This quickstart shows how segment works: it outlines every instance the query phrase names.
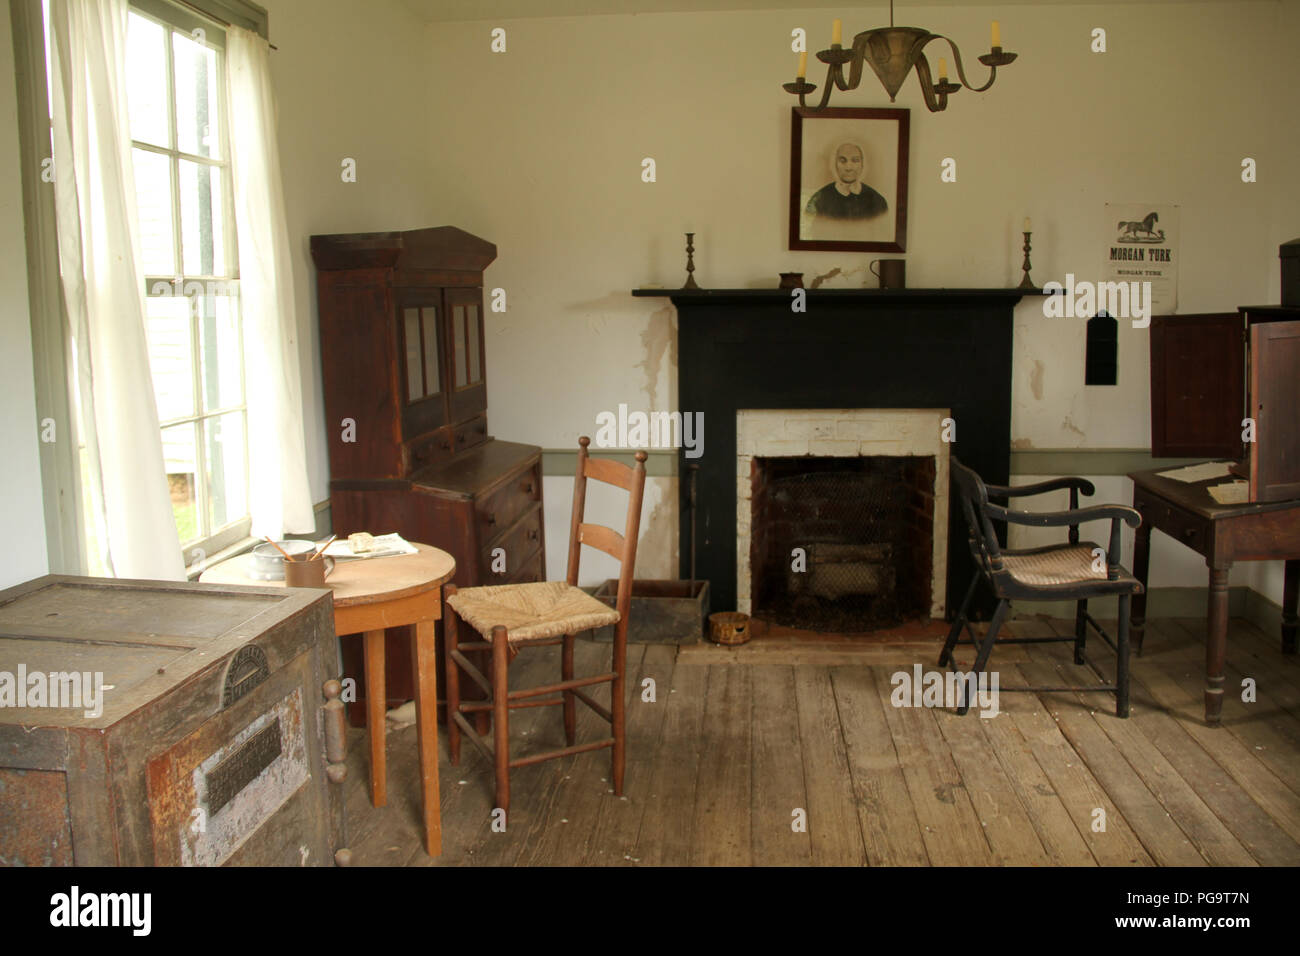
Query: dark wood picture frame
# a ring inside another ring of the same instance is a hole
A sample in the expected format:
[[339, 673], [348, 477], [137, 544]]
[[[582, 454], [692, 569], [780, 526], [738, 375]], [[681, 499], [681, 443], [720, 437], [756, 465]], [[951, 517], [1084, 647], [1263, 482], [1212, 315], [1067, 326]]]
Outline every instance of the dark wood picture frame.
[[[790, 179], [789, 246], [790, 250], [811, 250], [865, 252], [905, 252], [906, 243], [909, 142], [909, 110], [894, 108], [832, 108], [817, 110], [794, 106], [792, 113]], [[820, 184], [805, 176], [805, 146], [825, 154], [832, 164], [835, 146], [827, 147], [831, 139], [842, 138], [833, 130], [817, 135], [803, 127], [808, 121], [834, 120], [842, 130], [845, 120], [861, 121], [863, 127], [852, 135], [860, 149], [871, 150], [871, 144], [892, 141], [892, 136], [882, 136], [878, 123], [895, 124], [897, 148], [893, 156], [864, 156], [866, 169], [861, 178], [864, 186], [873, 188], [890, 206], [885, 212], [860, 220], [863, 239], [854, 238], [853, 231], [859, 220], [846, 218], [835, 219], [832, 228], [805, 212], [812, 196]], [[872, 167], [887, 168], [892, 163], [892, 175], [872, 176]], [[881, 236], [881, 225], [893, 223], [892, 236]]]

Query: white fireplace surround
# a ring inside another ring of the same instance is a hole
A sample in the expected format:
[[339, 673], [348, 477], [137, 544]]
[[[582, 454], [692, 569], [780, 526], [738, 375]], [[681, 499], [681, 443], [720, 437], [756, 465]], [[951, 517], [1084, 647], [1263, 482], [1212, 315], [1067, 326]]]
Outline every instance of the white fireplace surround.
[[935, 459], [934, 515], [931, 593], [931, 617], [942, 618], [945, 614], [949, 480], [949, 446], [943, 439], [944, 420], [950, 417], [949, 409], [740, 409], [737, 414], [737, 610], [751, 614], [752, 465], [754, 457], [788, 457], [931, 456]]

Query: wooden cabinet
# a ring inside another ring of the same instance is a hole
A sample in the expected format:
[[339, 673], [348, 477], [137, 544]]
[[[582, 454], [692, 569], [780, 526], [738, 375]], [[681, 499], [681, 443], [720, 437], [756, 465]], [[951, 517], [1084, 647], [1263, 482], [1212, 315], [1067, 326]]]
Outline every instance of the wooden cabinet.
[[[403, 232], [312, 236], [311, 249], [317, 269], [322, 365], [331, 471], [331, 506], [334, 531], [343, 536], [356, 531], [392, 532], [445, 549], [457, 559], [456, 584], [463, 587], [544, 578], [540, 447], [494, 440], [488, 432], [483, 272], [496, 256], [495, 245], [451, 226]], [[389, 703], [394, 706], [413, 695], [408, 652], [395, 645], [387, 655]], [[344, 643], [345, 674], [360, 675], [360, 648]], [[349, 709], [353, 715], [365, 711], [360, 700]], [[406, 639], [390, 633], [390, 645]]]
[[[1249, 501], [1268, 502], [1300, 498], [1300, 429], [1296, 421], [1296, 409], [1300, 407], [1300, 308], [1268, 306], [1239, 308], [1238, 313], [1155, 316], [1151, 328], [1152, 453], [1154, 457], [1208, 457], [1239, 460], [1238, 472], [1249, 480]], [[1254, 421], [1253, 440], [1243, 441], [1246, 418]]]
[[0, 859], [11, 865], [333, 865], [342, 825], [341, 785], [328, 782], [321, 712], [323, 683], [339, 674], [331, 604], [326, 591], [49, 576], [0, 592], [0, 674], [19, 677], [17, 692], [29, 700], [0, 699]]

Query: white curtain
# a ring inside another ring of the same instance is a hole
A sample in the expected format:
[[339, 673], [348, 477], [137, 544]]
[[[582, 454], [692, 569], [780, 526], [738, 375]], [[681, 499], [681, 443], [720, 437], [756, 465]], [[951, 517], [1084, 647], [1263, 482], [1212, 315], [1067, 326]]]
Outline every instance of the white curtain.
[[306, 467], [300, 369], [292, 271], [276, 132], [276, 112], [271, 89], [268, 43], [254, 32], [233, 26], [227, 29], [226, 49], [233, 187], [239, 254], [241, 308], [245, 332], [246, 383], [249, 417], [250, 506], [254, 536], [312, 532], [315, 524]]
[[[75, 354], [81, 437], [87, 448], [86, 484], [92, 503], [90, 542], [101, 549], [103, 564], [117, 577], [183, 580], [184, 571], [179, 538], [171, 510], [147, 348], [127, 105], [125, 60], [128, 0], [49, 0], [56, 210], [60, 265]], [[64, 440], [70, 440], [72, 428], [64, 426]]]

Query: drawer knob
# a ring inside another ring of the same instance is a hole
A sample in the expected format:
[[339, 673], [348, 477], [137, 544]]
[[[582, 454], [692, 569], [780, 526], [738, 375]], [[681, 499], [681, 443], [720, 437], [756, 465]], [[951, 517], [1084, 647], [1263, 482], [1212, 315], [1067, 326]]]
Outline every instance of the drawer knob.
[[486, 515], [486, 521], [488, 525], [496, 525], [496, 517], [494, 512], [491, 512]]
[[539, 530], [535, 528], [530, 529], [528, 537], [533, 541], [537, 541], [539, 537]]

